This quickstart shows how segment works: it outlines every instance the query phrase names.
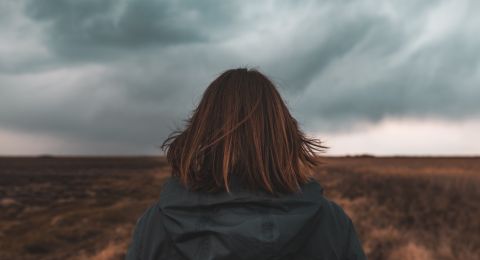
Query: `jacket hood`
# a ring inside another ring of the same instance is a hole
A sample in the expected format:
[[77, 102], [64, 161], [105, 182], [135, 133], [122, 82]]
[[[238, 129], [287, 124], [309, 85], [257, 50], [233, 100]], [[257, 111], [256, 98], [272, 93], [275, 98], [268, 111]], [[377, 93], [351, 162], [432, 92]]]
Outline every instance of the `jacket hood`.
[[316, 225], [320, 220], [322, 204], [323, 188], [313, 179], [308, 183], [301, 186], [301, 192], [294, 193], [276, 197], [263, 191], [251, 192], [241, 187], [238, 177], [231, 175], [231, 193], [223, 192], [212, 194], [204, 192], [192, 192], [184, 188], [176, 177], [169, 178], [163, 186], [158, 204], [163, 216], [163, 224], [167, 235], [180, 253], [189, 259], [267, 259], [274, 255], [280, 257], [295, 253], [308, 240]]

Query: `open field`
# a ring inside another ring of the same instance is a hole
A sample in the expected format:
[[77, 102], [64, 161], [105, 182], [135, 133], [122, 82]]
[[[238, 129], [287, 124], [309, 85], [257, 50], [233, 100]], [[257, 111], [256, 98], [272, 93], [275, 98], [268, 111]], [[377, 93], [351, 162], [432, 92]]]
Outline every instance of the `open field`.
[[[157, 200], [162, 183], [169, 174], [169, 168], [163, 158], [147, 157], [122, 157], [60, 158], [48, 157], [22, 158], [8, 157], [0, 158], [0, 259], [119, 259], [123, 257], [136, 220], [146, 208]], [[369, 259], [480, 259], [480, 158], [413, 158], [327, 157], [318, 171], [318, 179], [326, 191], [326, 195], [344, 207], [354, 222]]]
[[326, 195], [343, 206], [352, 218], [370, 259], [480, 259], [480, 158], [370, 158], [342, 158], [328, 159], [319, 174], [319, 180], [326, 189]]

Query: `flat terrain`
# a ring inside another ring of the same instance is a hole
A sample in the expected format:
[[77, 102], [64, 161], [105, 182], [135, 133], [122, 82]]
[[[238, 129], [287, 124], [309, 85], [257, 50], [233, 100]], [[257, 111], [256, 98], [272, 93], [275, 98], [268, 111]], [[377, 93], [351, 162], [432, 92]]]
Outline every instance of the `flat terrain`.
[[[162, 183], [170, 174], [170, 169], [162, 157], [53, 157], [45, 156], [36, 158], [0, 157], [0, 259], [122, 259], [128, 245], [135, 222], [145, 209], [158, 199]], [[480, 158], [379, 158], [365, 157], [328, 157], [323, 159], [324, 163], [318, 170], [318, 180], [326, 191], [326, 196], [342, 205], [352, 218], [367, 253], [370, 259], [480, 259]]]

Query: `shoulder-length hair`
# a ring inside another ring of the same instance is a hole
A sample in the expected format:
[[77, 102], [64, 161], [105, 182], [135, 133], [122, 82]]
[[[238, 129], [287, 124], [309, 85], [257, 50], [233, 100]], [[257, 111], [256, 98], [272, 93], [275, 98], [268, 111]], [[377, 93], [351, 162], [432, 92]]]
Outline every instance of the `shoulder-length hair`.
[[201, 101], [187, 120], [185, 129], [172, 132], [160, 147], [165, 151], [168, 147], [167, 160], [172, 168], [172, 176], [179, 177], [180, 182], [190, 190], [222, 191], [230, 192], [229, 181], [230, 174], [236, 174], [249, 190], [263, 190], [275, 195], [300, 191], [300, 185], [309, 182], [320, 162], [315, 151], [323, 152], [326, 147], [320, 140], [308, 137], [300, 130], [297, 122], [291, 115], [281, 96], [270, 79], [256, 69], [237, 68], [226, 70], [212, 82], [204, 92]]

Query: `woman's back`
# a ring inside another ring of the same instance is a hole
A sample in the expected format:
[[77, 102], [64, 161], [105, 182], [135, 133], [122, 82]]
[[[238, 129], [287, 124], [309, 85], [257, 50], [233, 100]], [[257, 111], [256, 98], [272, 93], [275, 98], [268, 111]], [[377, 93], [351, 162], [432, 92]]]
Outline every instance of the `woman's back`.
[[322, 187], [314, 180], [302, 186], [302, 192], [276, 197], [264, 192], [253, 193], [241, 188], [236, 177], [232, 177], [231, 183], [233, 188], [231, 193], [223, 192], [212, 194], [201, 192], [192, 192], [185, 189], [176, 178], [171, 178], [164, 184], [159, 200], [147, 210], [139, 220], [126, 259], [203, 259], [207, 260], [224, 259], [366, 259], [350, 219], [339, 206], [324, 197]]

